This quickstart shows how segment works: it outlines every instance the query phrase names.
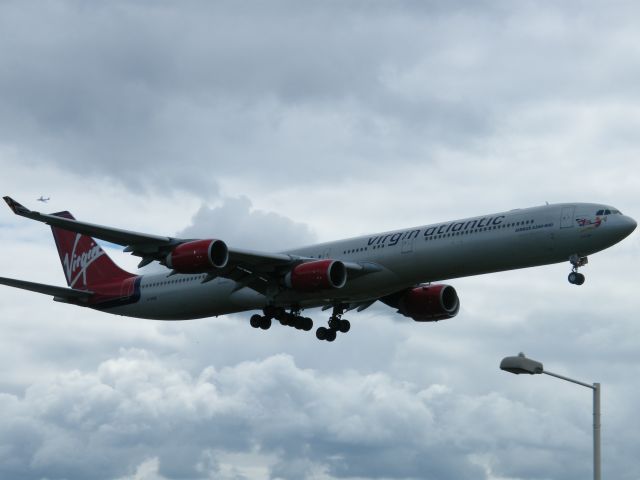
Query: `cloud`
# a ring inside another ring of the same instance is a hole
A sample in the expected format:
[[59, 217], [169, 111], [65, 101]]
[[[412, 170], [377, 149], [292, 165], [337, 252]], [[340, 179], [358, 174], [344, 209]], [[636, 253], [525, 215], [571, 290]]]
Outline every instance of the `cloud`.
[[[269, 184], [315, 185], [330, 178], [385, 176], [380, 162], [389, 161], [412, 168], [436, 162], [443, 152], [478, 153], [492, 140], [502, 141], [526, 117], [543, 106], [542, 125], [570, 127], [583, 108], [607, 108], [622, 104], [634, 90], [635, 66], [624, 60], [637, 34], [617, 16], [593, 5], [576, 18], [574, 8], [558, 6], [543, 11], [531, 6], [506, 6], [500, 2], [447, 6], [437, 1], [423, 7], [411, 2], [389, 5], [325, 4], [303, 8], [291, 1], [277, 2], [267, 9], [252, 4], [250, 15], [242, 2], [193, 2], [189, 9], [166, 3], [111, 2], [90, 11], [73, 1], [44, 4], [5, 1], [2, 7], [2, 29], [7, 40], [0, 47], [6, 67], [0, 75], [0, 92], [7, 101], [0, 117], [1, 141], [37, 161], [95, 177], [108, 176], [132, 188], [190, 191], [215, 199], [221, 178], [255, 176]], [[563, 113], [553, 107], [563, 101]]]
[[167, 478], [330, 478], [484, 478], [487, 469], [508, 478], [542, 478], [557, 474], [557, 461], [565, 464], [563, 479], [587, 474], [588, 469], [570, 460], [576, 455], [586, 455], [590, 444], [582, 439], [589, 434], [569, 416], [543, 412], [499, 393], [469, 395], [438, 384], [419, 386], [411, 382], [395, 380], [385, 373], [364, 374], [351, 369], [329, 373], [299, 367], [290, 355], [278, 354], [221, 368], [207, 366], [194, 374], [174, 364], [171, 356], [161, 358], [141, 349], [129, 349], [85, 372], [68, 371], [32, 384], [23, 395], [2, 395], [0, 399], [7, 419], [0, 427], [1, 474], [13, 478], [47, 477], [152, 479]]
[[185, 238], [221, 238], [232, 247], [253, 249], [265, 251], [281, 251], [287, 248], [310, 244], [316, 241], [316, 235], [306, 224], [297, 222], [276, 213], [253, 209], [251, 202], [245, 195], [237, 198], [225, 198], [222, 204], [214, 207], [201, 206], [192, 219], [192, 225], [179, 232], [178, 236]]
[[[72, 478], [180, 478], [185, 477], [212, 478], [226, 467], [215, 456], [236, 453], [269, 455], [266, 466], [276, 478], [310, 478], [313, 471], [323, 471], [327, 478], [422, 478], [429, 471], [432, 478], [478, 477], [482, 473], [471, 455], [487, 443], [488, 429], [482, 428], [470, 436], [466, 424], [490, 406], [496, 417], [483, 417], [493, 430], [490, 443], [508, 442], [511, 438], [509, 418], [523, 415], [522, 407], [494, 394], [484, 398], [466, 398], [436, 384], [421, 391], [416, 385], [395, 381], [384, 374], [362, 375], [350, 370], [329, 375], [298, 367], [289, 355], [278, 355], [219, 369], [209, 366], [195, 376], [143, 350], [126, 350], [86, 374], [73, 370], [30, 386], [23, 397], [2, 395], [2, 403], [10, 421], [0, 426], [3, 477], [29, 478], [35, 475]], [[530, 439], [544, 453], [547, 433], [530, 418], [518, 433]], [[246, 474], [237, 466], [238, 478]], [[570, 429], [563, 434], [571, 442]]]
[[116, 480], [166, 480], [166, 478], [158, 474], [159, 462], [157, 456], [149, 459], [142, 462], [137, 468], [133, 475], [121, 477]]

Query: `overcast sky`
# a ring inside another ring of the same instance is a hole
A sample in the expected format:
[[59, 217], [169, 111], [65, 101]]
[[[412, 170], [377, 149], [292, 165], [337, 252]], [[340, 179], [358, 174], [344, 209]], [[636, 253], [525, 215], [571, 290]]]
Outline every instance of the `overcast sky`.
[[[635, 2], [249, 1], [4, 1], [0, 2], [0, 191], [35, 209], [72, 211], [78, 219], [159, 234], [216, 237], [234, 246], [270, 250], [552, 202], [581, 201], [610, 203], [638, 220], [640, 216], [640, 51], [639, 8]], [[2, 286], [0, 293], [0, 478], [57, 480], [276, 479], [574, 480], [591, 477], [591, 391], [546, 376], [518, 377], [499, 371], [500, 358], [523, 351], [555, 372], [602, 385], [603, 478], [640, 479], [638, 399], [640, 395], [640, 300], [636, 268], [640, 245], [637, 232], [617, 246], [590, 258], [583, 287], [568, 285], [569, 263], [451, 281], [462, 301], [458, 317], [432, 325], [412, 322], [382, 305], [349, 316], [353, 329], [332, 344], [317, 341], [314, 335], [276, 325], [266, 332], [249, 328], [249, 313], [184, 322], [160, 322], [116, 317], [53, 302], [51, 298]], [[0, 210], [1, 275], [64, 286], [64, 279], [49, 229]], [[138, 260], [110, 249], [118, 263], [133, 270]], [[34, 201], [41, 194], [52, 198], [46, 206]], [[306, 312], [324, 323], [326, 312]]]

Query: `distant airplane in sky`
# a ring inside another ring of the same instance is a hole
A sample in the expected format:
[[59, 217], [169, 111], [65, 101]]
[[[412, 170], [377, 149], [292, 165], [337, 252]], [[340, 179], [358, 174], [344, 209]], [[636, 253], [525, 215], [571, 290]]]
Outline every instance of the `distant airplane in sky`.
[[42, 196], [41, 196], [37, 199], [35, 200], [45, 203], [49, 201], [50, 199], [50, 197], [46, 197], [46, 198]]
[[[333, 310], [327, 326], [316, 329], [317, 339], [334, 341], [337, 333], [350, 331], [350, 322], [342, 317], [347, 310], [363, 311], [378, 300], [415, 321], [426, 322], [452, 318], [459, 312], [460, 304], [456, 290], [450, 285], [430, 283], [449, 279], [569, 261], [572, 266], [568, 279], [571, 284], [582, 285], [586, 278], [577, 270], [587, 263], [587, 256], [616, 244], [633, 232], [637, 222], [613, 207], [591, 203], [566, 203], [527, 208], [381, 233], [314, 245], [279, 253], [237, 249], [218, 239], [186, 239], [152, 235], [78, 221], [68, 212], [44, 214], [30, 210], [8, 197], [3, 197], [14, 213], [51, 226], [69, 288], [0, 277], [0, 283], [53, 296], [55, 300], [120, 315], [159, 320], [185, 320], [253, 310], [263, 311], [250, 317], [253, 328], [269, 329], [274, 318], [284, 325], [307, 331], [313, 329], [313, 321], [301, 314], [304, 309], [319, 307]], [[125, 251], [141, 257], [139, 268], [156, 260], [167, 268], [166, 273], [138, 275], [127, 272], [118, 267], [92, 237], [123, 246]]]

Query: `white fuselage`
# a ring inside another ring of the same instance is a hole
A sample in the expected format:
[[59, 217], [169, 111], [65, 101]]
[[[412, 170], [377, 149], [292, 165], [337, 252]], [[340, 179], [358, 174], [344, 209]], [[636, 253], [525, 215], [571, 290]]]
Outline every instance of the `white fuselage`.
[[[576, 203], [549, 205], [511, 211], [324, 243], [292, 250], [285, 253], [317, 259], [330, 259], [373, 265], [377, 271], [348, 280], [343, 288], [310, 293], [300, 293], [284, 287], [270, 298], [246, 287], [241, 288], [234, 281], [222, 278], [203, 283], [205, 275], [156, 274], [143, 276], [140, 281], [140, 298], [136, 303], [109, 309], [111, 313], [136, 317], [167, 320], [191, 319], [262, 308], [269, 303], [281, 306], [315, 307], [329, 303], [354, 303], [371, 301], [417, 284], [568, 261], [570, 255], [586, 256], [609, 247], [626, 237], [635, 227], [635, 222], [614, 209], [598, 204]], [[614, 213], [596, 215], [605, 211]]]

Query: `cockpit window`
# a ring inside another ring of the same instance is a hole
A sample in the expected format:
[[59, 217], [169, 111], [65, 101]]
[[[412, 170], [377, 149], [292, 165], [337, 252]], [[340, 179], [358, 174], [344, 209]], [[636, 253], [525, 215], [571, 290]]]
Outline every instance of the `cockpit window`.
[[608, 215], [622, 215], [622, 214], [619, 210], [611, 209], [601, 209], [603, 210], [598, 210], [596, 214], [597, 216]]

